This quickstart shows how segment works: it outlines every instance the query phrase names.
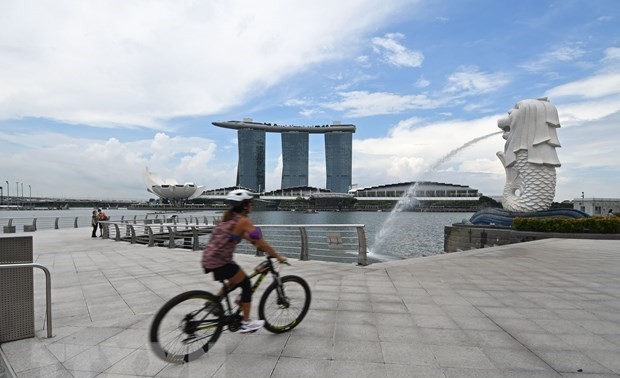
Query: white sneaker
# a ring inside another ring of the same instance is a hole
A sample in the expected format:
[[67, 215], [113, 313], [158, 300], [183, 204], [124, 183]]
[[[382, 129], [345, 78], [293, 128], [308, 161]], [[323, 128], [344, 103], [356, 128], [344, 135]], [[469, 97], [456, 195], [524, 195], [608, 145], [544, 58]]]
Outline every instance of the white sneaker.
[[241, 327], [240, 331], [241, 333], [252, 332], [257, 330], [263, 327], [265, 322], [264, 320], [250, 320], [248, 321], [242, 321], [241, 323]]

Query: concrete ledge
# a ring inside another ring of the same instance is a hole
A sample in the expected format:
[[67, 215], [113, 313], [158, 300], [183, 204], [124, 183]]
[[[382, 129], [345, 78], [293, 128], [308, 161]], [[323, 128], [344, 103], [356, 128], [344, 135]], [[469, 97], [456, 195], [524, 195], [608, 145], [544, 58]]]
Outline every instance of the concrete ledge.
[[511, 228], [498, 226], [480, 225], [454, 224], [444, 228], [444, 252], [453, 252], [504, 245], [551, 238], [568, 239], [614, 240], [620, 240], [620, 234], [601, 234], [579, 233], [552, 233], [521, 231], [517, 231]]

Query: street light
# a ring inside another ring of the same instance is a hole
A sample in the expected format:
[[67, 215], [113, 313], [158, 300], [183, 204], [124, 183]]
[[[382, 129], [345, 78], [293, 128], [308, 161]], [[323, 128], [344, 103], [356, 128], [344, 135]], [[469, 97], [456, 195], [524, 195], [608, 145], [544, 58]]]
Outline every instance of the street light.
[[16, 202], [19, 206], [19, 182], [16, 181]]
[[31, 190], [31, 186], [30, 184], [28, 185], [29, 189], [29, 203], [32, 208], [32, 197]]
[[7, 185], [7, 200], [8, 202], [8, 198], [10, 195], [9, 184], [8, 180], [6, 181], [5, 181]]

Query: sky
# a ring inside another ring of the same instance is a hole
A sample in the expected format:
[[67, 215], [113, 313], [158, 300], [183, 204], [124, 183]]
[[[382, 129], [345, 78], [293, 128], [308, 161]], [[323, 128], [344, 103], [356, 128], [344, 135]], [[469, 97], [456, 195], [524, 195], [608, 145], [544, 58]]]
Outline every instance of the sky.
[[[235, 186], [237, 153], [236, 131], [212, 126], [212, 122], [244, 119], [288, 125], [323, 125], [338, 121], [357, 126], [353, 139], [353, 183], [361, 187], [424, 180], [470, 186], [489, 196], [500, 196], [507, 176], [496, 155], [505, 145], [496, 123], [519, 100], [546, 97], [557, 107], [560, 118], [557, 179], [555, 202], [581, 197], [620, 198], [618, 145], [620, 141], [620, 2], [616, 0], [534, 0], [512, 1], [482, 0], [301, 0], [297, 1], [57, 0], [0, 0], [0, 184], [5, 194], [24, 196], [143, 200], [151, 198], [141, 177], [145, 167], [164, 178], [214, 188]], [[267, 133], [266, 190], [280, 189], [282, 167], [280, 134]], [[324, 138], [319, 134], [310, 136], [309, 186], [325, 187]]]

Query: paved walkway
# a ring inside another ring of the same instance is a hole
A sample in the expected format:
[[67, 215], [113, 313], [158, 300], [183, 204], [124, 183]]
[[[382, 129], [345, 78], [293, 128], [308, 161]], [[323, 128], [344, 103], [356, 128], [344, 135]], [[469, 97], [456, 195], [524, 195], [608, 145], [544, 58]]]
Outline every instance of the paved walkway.
[[[44, 338], [44, 274], [35, 270], [35, 310], [37, 338], [1, 344], [1, 349], [17, 377], [258, 377], [591, 377], [620, 377], [620, 241], [601, 241], [554, 239], [359, 267], [348, 264], [294, 261], [284, 272], [303, 276], [312, 287], [313, 299], [310, 311], [301, 325], [290, 333], [274, 335], [264, 330], [248, 335], [224, 333], [211, 353], [187, 365], [171, 365], [158, 360], [148, 348], [147, 332], [153, 313], [169, 298], [188, 289], [215, 290], [216, 284], [199, 270], [199, 252], [143, 246], [90, 238], [90, 229], [37, 231], [33, 233], [36, 261], [52, 271], [53, 339]], [[238, 261], [248, 270], [260, 260], [254, 256], [238, 256]]]

